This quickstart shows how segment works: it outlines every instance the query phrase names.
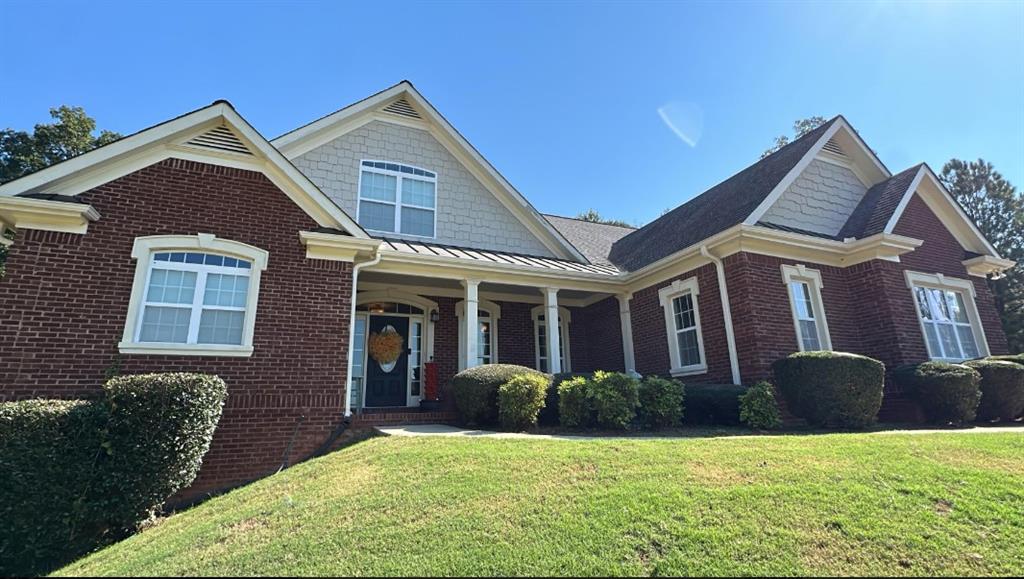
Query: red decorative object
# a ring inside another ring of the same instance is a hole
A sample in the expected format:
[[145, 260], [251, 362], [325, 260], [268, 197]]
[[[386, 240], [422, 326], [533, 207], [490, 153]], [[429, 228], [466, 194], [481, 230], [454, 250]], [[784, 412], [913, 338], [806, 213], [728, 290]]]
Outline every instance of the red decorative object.
[[425, 376], [424, 391], [425, 399], [429, 401], [438, 401], [438, 372], [436, 362], [424, 362], [424, 368]]

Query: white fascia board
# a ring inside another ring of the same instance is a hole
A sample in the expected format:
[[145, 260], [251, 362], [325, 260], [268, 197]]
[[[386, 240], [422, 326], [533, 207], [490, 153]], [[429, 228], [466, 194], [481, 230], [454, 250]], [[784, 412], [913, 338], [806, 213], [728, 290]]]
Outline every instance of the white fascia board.
[[789, 187], [803, 172], [807, 167], [818, 155], [825, 145], [845, 124], [841, 118], [833, 122], [833, 125], [826, 130], [800, 160], [772, 190], [768, 195], [743, 222], [744, 225], [754, 225], [767, 213]]
[[[938, 192], [938, 197], [922, 195], [922, 199], [926, 202], [940, 220], [958, 240], [962, 245], [971, 246], [970, 241], [976, 242], [988, 255], [1002, 259], [999, 254], [975, 224], [966, 214], [960, 205], [945, 187], [927, 164], [922, 164], [910, 188], [905, 193], [899, 204], [887, 223], [884, 231], [889, 234], [893, 231], [913, 197], [921, 188], [924, 180]], [[952, 209], [959, 223], [950, 223], [941, 211], [935, 211], [936, 204]], [[957, 225], [965, 225], [973, 240], [967, 238], [962, 234], [963, 229]]]
[[328, 233], [303, 231], [299, 233], [300, 241], [306, 248], [306, 257], [312, 259], [318, 259], [353, 262], [360, 255], [373, 254], [379, 249], [383, 242], [377, 239], [367, 238], [359, 238]]
[[[202, 109], [142, 131], [133, 135], [0, 186], [0, 196], [14, 196], [26, 193], [55, 193], [72, 196], [150, 165], [172, 157], [262, 172], [322, 226], [344, 229], [355, 237], [369, 238], [368, 234], [271, 145], [227, 103], [219, 102]], [[227, 124], [259, 156], [250, 156], [186, 146], [182, 143], [221, 123]]]
[[[100, 215], [91, 205], [21, 197], [1, 196], [0, 201], [0, 223], [15, 229], [32, 229], [82, 234], [86, 233], [89, 223], [99, 219]], [[6, 242], [11, 241], [4, 238]]]
[[998, 275], [1007, 270], [1012, 268], [1017, 264], [1012, 260], [985, 255], [976, 257], [962, 261], [962, 263], [967, 270], [969, 275], [981, 277], [985, 277], [990, 274]]

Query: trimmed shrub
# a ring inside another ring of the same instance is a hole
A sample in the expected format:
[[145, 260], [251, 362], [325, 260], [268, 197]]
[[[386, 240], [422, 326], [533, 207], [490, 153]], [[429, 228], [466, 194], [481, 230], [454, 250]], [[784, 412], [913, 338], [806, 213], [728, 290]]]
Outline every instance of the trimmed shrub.
[[682, 422], [687, 425], [740, 426], [740, 406], [739, 399], [747, 390], [745, 386], [729, 384], [685, 384], [686, 407]]
[[760, 381], [755, 384], [739, 397], [740, 421], [754, 429], [768, 430], [779, 428], [782, 424], [780, 413], [773, 386], [768, 381]]
[[562, 381], [558, 386], [559, 418], [562, 426], [573, 428], [588, 427], [593, 425], [593, 412], [588, 393], [590, 381], [586, 377], [576, 376]]
[[104, 386], [105, 398], [94, 401], [39, 400], [0, 404], [0, 522], [0, 575], [29, 575], [47, 572], [96, 547], [130, 533], [162, 506], [163, 502], [194, 480], [220, 417], [226, 393], [224, 382], [215, 376], [189, 374], [154, 374], [114, 378]]
[[842, 352], [815, 351], [796, 353], [775, 362], [772, 367], [776, 384], [784, 398], [790, 412], [816, 426], [833, 426], [843, 428], [861, 428], [874, 423], [882, 401], [885, 369], [883, 363], [868, 357]]
[[620, 430], [626, 430], [636, 417], [636, 410], [639, 403], [639, 380], [623, 373], [597, 371], [588, 383], [587, 394], [595, 414], [595, 422], [599, 427]]
[[209, 449], [215, 428], [219, 421], [227, 394], [226, 384], [217, 376], [188, 373], [163, 373], [121, 376], [109, 380], [104, 388], [110, 416], [105, 443], [107, 451], [104, 468], [111, 475], [106, 478], [106, 494], [97, 500], [113, 527], [128, 530], [150, 517], [168, 498], [192, 483], [198, 473], [203, 457]]
[[980, 385], [981, 397], [977, 412], [977, 419], [983, 421], [1014, 420], [1024, 412], [1024, 366], [1019, 365], [1012, 362], [999, 360], [978, 360], [963, 363], [978, 372], [981, 377]]
[[652, 376], [643, 379], [639, 385], [639, 407], [637, 412], [640, 424], [643, 428], [654, 429], [673, 427], [678, 425], [684, 412], [684, 386], [680, 381]]
[[965, 365], [940, 362], [928, 362], [920, 364], [898, 367], [893, 374], [895, 382], [906, 389], [919, 403], [929, 422], [941, 424], [960, 424], [973, 421], [981, 398], [980, 373]]
[[986, 360], [999, 361], [1003, 361], [1012, 362], [1024, 366], [1024, 353], [1020, 354], [1006, 355], [1001, 355], [990, 356], [984, 359]]
[[96, 467], [104, 452], [102, 432], [108, 420], [106, 409], [102, 404], [86, 401], [28, 400], [0, 404], [0, 576], [30, 576], [44, 573], [66, 563], [92, 548], [103, 539], [105, 528], [88, 491], [98, 475]]
[[507, 382], [499, 387], [498, 400], [499, 412], [501, 424], [504, 429], [517, 431], [526, 429], [536, 425], [539, 412], [544, 407], [546, 395], [550, 381], [546, 376], [531, 374], [522, 374], [513, 377]]
[[522, 366], [506, 364], [487, 364], [463, 370], [452, 379], [452, 395], [462, 420], [466, 425], [493, 426], [498, 423], [498, 390], [501, 385], [518, 375], [528, 374], [542, 376], [548, 376], [535, 370]]
[[559, 408], [560, 404], [559, 399], [558, 387], [564, 381], [576, 377], [583, 377], [588, 379], [592, 377], [594, 373], [563, 373], [554, 374], [548, 389], [544, 407], [541, 411], [538, 417], [538, 424], [542, 426], [556, 426], [560, 425]]

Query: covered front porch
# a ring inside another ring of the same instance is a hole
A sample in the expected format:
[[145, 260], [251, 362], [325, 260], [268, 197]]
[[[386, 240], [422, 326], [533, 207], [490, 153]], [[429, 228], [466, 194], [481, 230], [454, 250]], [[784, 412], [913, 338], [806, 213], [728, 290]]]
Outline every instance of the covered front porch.
[[368, 270], [360, 274], [356, 287], [352, 350], [352, 379], [346, 410], [360, 421], [386, 422], [415, 421], [417, 411], [450, 413], [455, 409], [447, 390], [451, 379], [458, 371], [477, 365], [497, 363], [522, 365], [548, 373], [593, 371], [599, 369], [623, 371], [632, 369], [632, 347], [623, 342], [623, 319], [628, 326], [628, 309], [623, 315], [621, 302], [614, 293], [563, 288], [553, 284], [541, 287], [473, 278], [432, 277]]

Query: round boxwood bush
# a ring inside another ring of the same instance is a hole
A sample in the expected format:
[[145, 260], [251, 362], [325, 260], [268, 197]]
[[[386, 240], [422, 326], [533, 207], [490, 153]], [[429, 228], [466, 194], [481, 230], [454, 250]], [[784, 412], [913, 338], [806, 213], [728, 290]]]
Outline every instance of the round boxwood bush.
[[896, 369], [893, 374], [894, 380], [917, 400], [929, 422], [940, 424], [959, 424], [974, 421], [981, 396], [979, 373], [966, 365], [941, 362], [928, 362], [920, 364], [905, 366]]
[[458, 373], [452, 380], [451, 389], [455, 404], [463, 422], [468, 425], [493, 426], [498, 424], [498, 388], [516, 376], [526, 374], [542, 376], [550, 380], [547, 375], [523, 366], [504, 364], [488, 364], [473, 367]]
[[799, 352], [777, 361], [773, 365], [774, 382], [778, 387], [792, 413], [816, 426], [831, 426], [843, 428], [862, 428], [874, 422], [881, 405], [883, 393], [885, 369], [882, 362], [864, 356], [841, 352], [816, 351], [812, 352]]
[[621, 430], [627, 429], [636, 417], [636, 412], [639, 401], [639, 380], [624, 373], [597, 371], [588, 383], [588, 397], [595, 414], [594, 418], [597, 425], [602, 428]]
[[1012, 420], [1024, 414], [1024, 366], [1007, 361], [997, 360], [977, 360], [964, 363], [978, 372], [981, 377], [980, 387], [982, 395], [977, 412], [977, 419], [985, 421]]
[[501, 424], [504, 429], [518, 431], [527, 429], [536, 425], [539, 412], [544, 407], [547, 391], [550, 381], [546, 376], [537, 374], [521, 374], [512, 377], [509, 381], [499, 387], [498, 396], [499, 413]]
[[575, 376], [562, 381], [558, 387], [559, 420], [562, 426], [572, 428], [590, 427], [593, 423], [593, 415], [592, 406], [588, 394], [590, 379], [584, 376]]
[[583, 373], [576, 373], [564, 372], [562, 373], [554, 374], [548, 389], [544, 407], [538, 415], [538, 424], [542, 426], [557, 426], [561, 424], [559, 414], [559, 408], [560, 404], [559, 397], [558, 388], [563, 381], [577, 377], [583, 377], [588, 379], [593, 376], [593, 372]]
[[684, 412], [684, 386], [680, 381], [652, 376], [643, 379], [639, 385], [639, 407], [637, 411], [639, 421], [642, 427], [648, 429], [656, 429], [673, 427], [678, 425]]
[[751, 387], [739, 397], [740, 419], [743, 423], [755, 429], [767, 430], [779, 428], [782, 424], [780, 413], [773, 386], [768, 381], [760, 381]]
[[1012, 362], [1024, 366], [1024, 353], [1020, 354], [1006, 355], [1001, 355], [990, 356], [984, 359], [986, 360], [1003, 361]]

